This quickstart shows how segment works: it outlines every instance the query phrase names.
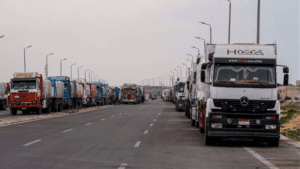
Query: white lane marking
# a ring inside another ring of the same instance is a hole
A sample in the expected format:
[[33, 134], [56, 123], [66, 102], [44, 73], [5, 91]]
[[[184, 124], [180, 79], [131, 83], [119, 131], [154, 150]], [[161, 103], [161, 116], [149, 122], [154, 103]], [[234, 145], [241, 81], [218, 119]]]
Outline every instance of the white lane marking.
[[156, 119], [153, 120], [156, 121]]
[[274, 165], [263, 157], [254, 151], [250, 148], [243, 147], [245, 148], [243, 149], [245, 149], [251, 154], [267, 166], [271, 169], [280, 169]]
[[148, 133], [148, 130], [147, 130], [143, 133], [146, 134]]
[[61, 132], [68, 132], [73, 130], [74, 129], [70, 129], [66, 130]]
[[150, 126], [153, 126], [153, 124], [150, 124]]
[[86, 123], [88, 124], [84, 124], [87, 125], [93, 124], [91, 123]]
[[139, 147], [141, 143], [141, 141], [137, 141], [137, 143], [133, 146], [135, 147]]
[[32, 122], [36, 121], [49, 119], [61, 117], [75, 115], [79, 114], [86, 113], [99, 110], [100, 109], [107, 109], [111, 107], [106, 107], [104, 108], [100, 108], [93, 110], [86, 111], [75, 113], [63, 115], [56, 116], [52, 117], [44, 118], [37, 119], [26, 121], [14, 123], [8, 124], [0, 125], [0, 127], [4, 127], [14, 125], [26, 123]]
[[118, 113], [121, 114], [123, 113]]
[[157, 116], [156, 116], [157, 118], [159, 117]]
[[113, 117], [114, 117], [114, 115], [110, 116]]
[[35, 141], [28, 143], [22, 146], [26, 146], [42, 141], [40, 140], [35, 140]]
[[125, 169], [125, 168], [127, 165], [127, 163], [121, 163], [121, 164], [118, 169]]
[[105, 120], [105, 118], [104, 118], [100, 120]]

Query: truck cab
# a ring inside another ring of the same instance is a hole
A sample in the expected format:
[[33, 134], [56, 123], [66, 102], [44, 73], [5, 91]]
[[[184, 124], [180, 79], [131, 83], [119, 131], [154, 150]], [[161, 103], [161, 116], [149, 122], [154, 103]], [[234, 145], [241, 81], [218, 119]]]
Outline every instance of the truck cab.
[[[277, 99], [277, 80], [276, 73], [277, 67], [282, 65], [277, 65], [277, 48], [275, 44], [266, 45], [248, 44], [227, 44], [225, 45], [219, 44], [217, 45], [206, 45], [205, 63], [201, 63], [201, 76], [198, 77], [201, 79], [202, 86], [198, 86], [198, 91], [203, 96], [198, 96], [197, 109], [200, 126], [200, 132], [205, 133], [205, 142], [207, 145], [215, 143], [219, 139], [227, 138], [246, 139], [250, 139], [259, 141], [264, 140], [269, 144], [278, 147], [280, 134], [280, 103]], [[288, 85], [288, 68], [283, 65], [284, 81], [284, 85]]]
[[179, 77], [177, 80], [177, 84], [174, 86], [175, 90], [174, 88], [175, 94], [175, 106], [177, 111], [181, 110], [185, 111], [185, 101], [184, 88], [187, 81], [187, 77]]

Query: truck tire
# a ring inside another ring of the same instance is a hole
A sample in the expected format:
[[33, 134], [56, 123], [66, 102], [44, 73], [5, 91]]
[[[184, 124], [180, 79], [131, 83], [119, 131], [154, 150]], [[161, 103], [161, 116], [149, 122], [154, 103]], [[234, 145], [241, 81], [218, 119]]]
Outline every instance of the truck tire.
[[22, 110], [22, 114], [25, 115], [27, 114], [27, 110]]
[[200, 133], [204, 133], [205, 131], [205, 129], [201, 127], [199, 127], [199, 129]]
[[192, 119], [191, 122], [192, 122], [191, 125], [194, 126], [195, 126], [195, 120]]
[[53, 112], [57, 112], [58, 110], [58, 105], [57, 100], [54, 100], [53, 105]]
[[270, 147], [278, 147], [279, 145], [279, 138], [271, 138], [267, 140], [267, 145]]
[[198, 128], [199, 128], [199, 121], [195, 123], [195, 127]]
[[205, 136], [205, 145], [207, 146], [211, 145], [215, 145], [215, 142], [212, 137], [210, 137], [206, 135]]
[[42, 109], [41, 108], [37, 108], [36, 113], [36, 114], [40, 115], [42, 113]]
[[13, 108], [9, 111], [11, 111], [11, 115], [17, 115], [17, 109], [15, 108]]

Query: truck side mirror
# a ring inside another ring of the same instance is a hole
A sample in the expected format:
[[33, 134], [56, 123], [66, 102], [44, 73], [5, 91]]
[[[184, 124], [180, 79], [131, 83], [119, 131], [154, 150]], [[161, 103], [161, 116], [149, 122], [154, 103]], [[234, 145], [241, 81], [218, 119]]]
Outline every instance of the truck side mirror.
[[284, 83], [283, 81], [284, 86], [288, 86], [289, 80], [289, 74], [285, 74], [284, 77]]
[[214, 53], [210, 53], [209, 56], [209, 60], [212, 61], [213, 61], [213, 57]]
[[189, 84], [190, 84], [188, 80], [187, 85], [187, 90], [189, 90]]
[[200, 58], [197, 58], [197, 66], [200, 62]]
[[202, 70], [205, 70], [207, 68], [207, 64], [205, 63], [203, 63], [201, 67]]
[[283, 69], [283, 73], [289, 73], [289, 68], [288, 67], [284, 67]]
[[205, 71], [201, 71], [201, 82], [205, 82]]

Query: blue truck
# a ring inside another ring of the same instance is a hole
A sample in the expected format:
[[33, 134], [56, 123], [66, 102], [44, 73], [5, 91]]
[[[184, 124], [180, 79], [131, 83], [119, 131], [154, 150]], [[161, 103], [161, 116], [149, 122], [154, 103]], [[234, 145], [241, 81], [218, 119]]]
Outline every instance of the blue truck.
[[104, 100], [103, 96], [102, 87], [100, 82], [93, 82], [92, 84], [97, 86], [97, 90], [96, 101], [96, 105], [99, 106], [104, 105]]
[[113, 99], [113, 103], [116, 104], [120, 103], [120, 98], [119, 100], [120, 92], [120, 88], [116, 87], [114, 88]]
[[57, 77], [49, 77], [49, 79], [51, 82], [55, 82], [59, 81], [63, 83], [64, 84], [63, 101], [63, 107], [67, 109], [69, 109], [73, 108], [75, 104], [74, 105], [74, 101], [75, 89], [74, 82], [71, 82], [69, 77], [63, 76], [59, 76]]

